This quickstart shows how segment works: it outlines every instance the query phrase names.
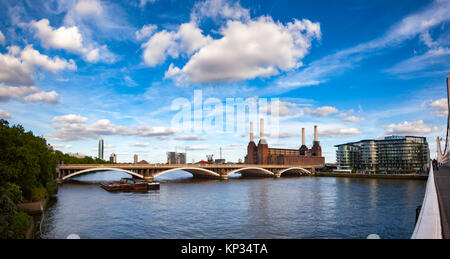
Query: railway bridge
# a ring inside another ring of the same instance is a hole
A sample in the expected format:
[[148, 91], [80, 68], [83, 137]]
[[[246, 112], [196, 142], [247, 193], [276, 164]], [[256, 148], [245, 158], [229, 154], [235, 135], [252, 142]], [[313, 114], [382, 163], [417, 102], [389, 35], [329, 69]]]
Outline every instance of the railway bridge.
[[57, 168], [56, 173], [57, 179], [61, 182], [75, 176], [87, 173], [102, 171], [119, 171], [127, 173], [134, 177], [144, 179], [151, 183], [155, 177], [174, 171], [181, 170], [191, 173], [194, 177], [220, 179], [228, 179], [228, 176], [234, 173], [239, 173], [244, 176], [255, 177], [273, 177], [278, 178], [284, 175], [293, 175], [297, 176], [312, 175], [315, 173], [315, 166], [305, 166], [299, 167], [291, 165], [264, 165], [242, 164], [176, 164], [172, 165], [168, 164], [71, 164], [67, 165], [61, 165]]

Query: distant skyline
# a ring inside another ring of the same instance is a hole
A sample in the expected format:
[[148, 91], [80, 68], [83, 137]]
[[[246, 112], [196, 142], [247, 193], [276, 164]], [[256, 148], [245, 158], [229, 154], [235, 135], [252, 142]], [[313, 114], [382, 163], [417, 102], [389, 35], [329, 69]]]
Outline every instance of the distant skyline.
[[[436, 136], [445, 137], [447, 107], [445, 78], [450, 71], [450, 0], [419, 1], [415, 0], [383, 1], [314, 1], [148, 0], [122, 1], [94, 0], [50, 0], [16, 1], [0, 0], [0, 117], [44, 137], [58, 150], [97, 157], [99, 139], [104, 138], [104, 156], [106, 160], [114, 152], [119, 162], [132, 162], [134, 154], [151, 163], [167, 161], [166, 152], [187, 150], [187, 161], [206, 159], [206, 155], [220, 156], [234, 162], [244, 158], [248, 141], [248, 118], [241, 127], [226, 133], [216, 130], [200, 131], [177, 127], [173, 122], [186, 102], [195, 106], [195, 95], [201, 93], [203, 101], [214, 100], [225, 107], [227, 100], [257, 98], [279, 105], [278, 130], [268, 123], [266, 127], [266, 138], [270, 147], [299, 148], [301, 144], [301, 128], [305, 128], [308, 148], [312, 145], [314, 124], [319, 126], [319, 137], [326, 162], [336, 162], [335, 145], [365, 139], [381, 138], [387, 135], [427, 136], [432, 158], [436, 156]], [[259, 117], [274, 117], [270, 106], [263, 105], [256, 110], [261, 113], [252, 117], [257, 142]], [[222, 110], [207, 110], [203, 111], [213, 117]], [[194, 114], [193, 125], [201, 119]]]

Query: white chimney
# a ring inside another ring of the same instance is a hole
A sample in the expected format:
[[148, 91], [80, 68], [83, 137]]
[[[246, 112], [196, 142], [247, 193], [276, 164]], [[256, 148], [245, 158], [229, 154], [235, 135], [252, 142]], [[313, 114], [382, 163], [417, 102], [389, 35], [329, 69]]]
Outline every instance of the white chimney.
[[254, 141], [254, 137], [253, 126], [253, 122], [250, 122], [250, 142]]
[[305, 143], [305, 128], [302, 128], [302, 144], [304, 147]]
[[317, 142], [318, 140], [318, 136], [317, 125], [314, 125], [314, 141]]
[[260, 121], [260, 139], [264, 139], [264, 118], [261, 118]]

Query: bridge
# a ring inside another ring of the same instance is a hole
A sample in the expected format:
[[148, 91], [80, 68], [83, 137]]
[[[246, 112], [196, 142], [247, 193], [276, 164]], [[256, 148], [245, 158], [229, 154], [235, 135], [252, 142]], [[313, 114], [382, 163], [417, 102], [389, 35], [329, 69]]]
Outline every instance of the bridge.
[[235, 173], [239, 173], [243, 176], [250, 177], [273, 177], [278, 178], [284, 175], [296, 176], [313, 175], [315, 172], [315, 166], [305, 166], [301, 167], [290, 165], [263, 165], [241, 164], [154, 164], [71, 164], [67, 165], [61, 165], [57, 168], [56, 175], [60, 183], [72, 177], [83, 174], [101, 171], [118, 171], [130, 174], [131, 176], [151, 182], [158, 176], [175, 171], [182, 170], [191, 173], [194, 177], [203, 178], [219, 179], [226, 180], [228, 176]]
[[[448, 147], [449, 141], [450, 118], [450, 112], [448, 112], [447, 123], [447, 128], [445, 144], [444, 148], [444, 152], [442, 152], [440, 140], [440, 137], [437, 137], [437, 142], [436, 140], [437, 146], [437, 162], [440, 164], [450, 163], [450, 151]], [[450, 111], [450, 86], [449, 88], [450, 82], [450, 72], [446, 79], [447, 87], [447, 99], [448, 111]]]
[[[447, 118], [447, 130], [444, 148], [444, 152], [442, 152], [440, 138], [437, 136], [437, 161], [438, 165], [435, 171], [432, 165], [430, 168], [430, 172], [428, 177], [425, 196], [420, 213], [412, 237], [414, 239], [450, 239], [450, 152], [449, 147], [450, 111]], [[447, 96], [448, 112], [450, 109], [450, 75], [449, 73], [446, 80], [447, 86]]]

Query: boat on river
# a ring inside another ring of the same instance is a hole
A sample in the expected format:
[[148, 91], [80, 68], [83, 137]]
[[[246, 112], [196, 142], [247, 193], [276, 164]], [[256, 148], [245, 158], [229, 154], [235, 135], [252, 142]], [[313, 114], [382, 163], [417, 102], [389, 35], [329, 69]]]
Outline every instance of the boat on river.
[[115, 181], [107, 183], [102, 183], [101, 186], [104, 189], [108, 191], [141, 191], [154, 190], [158, 190], [160, 189], [160, 185], [158, 182], [154, 182], [150, 183], [143, 180], [136, 179], [130, 178], [123, 178], [119, 181]]

